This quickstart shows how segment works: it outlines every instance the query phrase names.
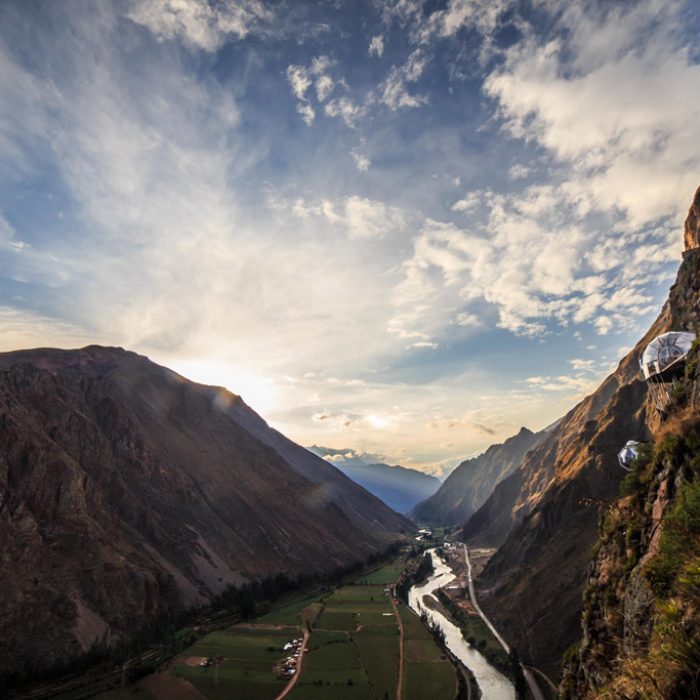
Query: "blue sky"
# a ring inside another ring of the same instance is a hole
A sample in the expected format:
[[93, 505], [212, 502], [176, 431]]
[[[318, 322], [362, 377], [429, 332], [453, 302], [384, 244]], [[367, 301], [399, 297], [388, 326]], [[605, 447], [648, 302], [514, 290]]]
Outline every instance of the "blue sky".
[[0, 350], [37, 346], [74, 347], [96, 342], [132, 348], [197, 380], [226, 385], [298, 442], [365, 451], [436, 472], [527, 426], [537, 430], [556, 419], [599, 382], [646, 328], [665, 298], [680, 259], [682, 221], [700, 176], [700, 69], [695, 39], [700, 27], [694, 2], [594, 2], [477, 0], [354, 2], [147, 0], [91, 3], [9, 0], [0, 6]]

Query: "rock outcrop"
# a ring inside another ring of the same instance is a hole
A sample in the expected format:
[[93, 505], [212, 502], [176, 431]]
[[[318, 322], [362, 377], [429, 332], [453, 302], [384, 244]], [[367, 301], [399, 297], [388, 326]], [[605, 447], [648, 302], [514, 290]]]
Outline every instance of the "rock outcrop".
[[700, 186], [695, 193], [694, 199], [685, 222], [684, 237], [685, 247], [686, 251], [698, 248], [700, 247]]
[[97, 639], [131, 632], [156, 613], [205, 602], [228, 585], [279, 573], [329, 572], [380, 551], [410, 523], [328, 464], [269, 428], [240, 398], [222, 389], [194, 384], [136, 354], [119, 349], [93, 346], [74, 351], [44, 349], [0, 354], [0, 672], [16, 671], [29, 661], [36, 669], [72, 657]]

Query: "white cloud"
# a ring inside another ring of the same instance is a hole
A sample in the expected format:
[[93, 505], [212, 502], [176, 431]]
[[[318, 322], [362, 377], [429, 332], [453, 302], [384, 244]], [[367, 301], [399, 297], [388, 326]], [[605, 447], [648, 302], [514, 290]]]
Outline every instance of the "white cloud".
[[521, 164], [514, 164], [509, 170], [509, 177], [514, 180], [521, 179], [526, 177], [530, 174], [531, 170], [529, 167]]
[[335, 62], [326, 55], [320, 55], [313, 58], [310, 65], [310, 70], [313, 75], [320, 76], [327, 72], [335, 63]]
[[384, 52], [384, 39], [383, 35], [377, 35], [372, 38], [369, 45], [368, 52], [370, 56], [375, 55], [373, 56], [382, 57]]
[[206, 0], [132, 0], [127, 16], [136, 23], [145, 26], [161, 41], [180, 38], [189, 45], [208, 51], [216, 51], [229, 36], [242, 39], [273, 21], [273, 13], [259, 0], [238, 0], [234, 3], [221, 3], [213, 4]]
[[481, 200], [481, 192], [470, 192], [463, 198], [452, 205], [451, 210], [457, 212], [468, 212], [476, 208], [479, 204]]
[[[289, 65], [286, 72], [288, 81], [294, 95], [297, 99], [297, 111], [302, 117], [306, 124], [310, 126], [314, 121], [316, 113], [309, 90], [313, 85], [319, 108], [335, 90], [336, 82], [327, 72], [336, 64], [326, 55], [321, 55], [313, 58], [308, 66], [296, 65]], [[355, 109], [346, 96], [325, 105], [325, 113], [330, 116], [341, 116], [349, 125], [353, 125], [355, 120], [360, 114], [360, 110]]]
[[404, 227], [405, 219], [401, 211], [397, 209], [376, 201], [356, 196], [346, 198], [345, 205], [344, 219], [348, 230], [348, 237], [353, 238], [377, 238], [391, 233]]
[[[497, 313], [499, 326], [521, 335], [536, 335], [544, 332], [547, 324], [593, 323], [598, 334], [628, 328], [655, 307], [653, 300], [642, 288], [650, 271], [666, 264], [664, 255], [657, 262], [647, 259], [644, 264], [630, 269], [628, 243], [624, 237], [617, 238], [613, 247], [606, 251], [608, 228], [601, 225], [597, 213], [590, 221], [581, 214], [581, 197], [574, 188], [532, 185], [519, 193], [504, 195], [472, 193], [451, 208], [469, 214], [481, 201], [488, 209], [487, 221], [470, 230], [435, 221], [428, 222], [414, 242], [413, 253], [402, 265], [403, 280], [395, 287], [393, 299], [396, 311], [389, 325], [390, 331], [402, 337], [416, 331], [432, 339], [459, 318], [471, 318], [467, 306], [477, 299], [486, 303]], [[637, 235], [636, 245], [665, 236], [665, 232], [654, 229]]]
[[316, 94], [319, 102], [324, 102], [333, 91], [335, 86], [333, 79], [329, 76], [323, 75], [317, 79], [315, 83]]
[[424, 348], [429, 349], [436, 349], [440, 346], [437, 343], [429, 341], [417, 341], [406, 346], [405, 350], [416, 349], [420, 349]]
[[287, 78], [293, 93], [299, 100], [304, 100], [306, 97], [306, 93], [312, 82], [308, 69], [302, 66], [294, 65], [290, 65], [287, 69]]
[[485, 92], [497, 101], [508, 134], [539, 143], [559, 162], [570, 167], [570, 186], [580, 188], [582, 205], [602, 210], [623, 212], [629, 231], [663, 217], [674, 216], [683, 210], [689, 193], [694, 189], [700, 164], [700, 103], [695, 97], [700, 89], [700, 67], [692, 60], [689, 48], [681, 43], [681, 3], [646, 0], [632, 4], [552, 3], [555, 28], [569, 38], [540, 38], [535, 27], [526, 32], [525, 38], [507, 51], [505, 63], [487, 78]]
[[351, 128], [355, 127], [358, 120], [366, 113], [366, 108], [362, 105], [355, 104], [348, 96], [344, 96], [335, 98], [326, 103], [324, 111], [328, 117], [340, 117], [346, 125]]
[[19, 252], [31, 247], [25, 242], [17, 239], [16, 232], [3, 215], [0, 212], [0, 250], [4, 249]]
[[297, 99], [297, 111], [307, 125], [311, 125], [315, 117], [315, 111], [307, 97], [307, 92], [312, 84], [312, 80], [309, 70], [303, 66], [291, 65], [287, 69], [287, 78], [293, 93]]
[[367, 172], [371, 164], [370, 159], [364, 155], [360, 153], [355, 149], [351, 150], [351, 155], [359, 172]]
[[599, 316], [594, 320], [594, 324], [598, 333], [601, 335], [606, 335], [613, 327], [613, 322], [611, 318], [607, 316]]
[[387, 77], [379, 87], [380, 101], [391, 110], [395, 111], [401, 108], [414, 108], [428, 103], [428, 96], [409, 93], [407, 84], [417, 82], [422, 75], [428, 60], [426, 53], [419, 47], [411, 53], [405, 64], [399, 67], [392, 67]]
[[306, 124], [310, 126], [313, 122], [315, 117], [315, 112], [313, 108], [310, 104], [306, 103], [299, 103], [297, 106], [297, 112], [301, 115], [303, 120]]
[[422, 41], [429, 41], [434, 35], [443, 38], [452, 37], [464, 27], [475, 27], [486, 39], [494, 31], [502, 14], [509, 6], [509, 2], [505, 0], [448, 0], [446, 9], [434, 11], [424, 19], [415, 30]]
[[52, 347], [72, 348], [85, 346], [95, 339], [84, 329], [65, 321], [30, 310], [25, 310], [7, 305], [0, 305], [0, 351], [8, 351], [20, 348], [45, 347], [49, 338]]
[[380, 238], [401, 230], [407, 225], [407, 217], [402, 210], [371, 199], [354, 195], [336, 200], [323, 200], [317, 205], [307, 204], [303, 198], [297, 199], [291, 206], [293, 214], [300, 219], [307, 219], [312, 216], [324, 219], [330, 224], [344, 228], [349, 239], [361, 239]]
[[574, 358], [568, 361], [569, 363], [575, 371], [585, 371], [593, 369], [595, 366], [595, 360], [587, 359]]

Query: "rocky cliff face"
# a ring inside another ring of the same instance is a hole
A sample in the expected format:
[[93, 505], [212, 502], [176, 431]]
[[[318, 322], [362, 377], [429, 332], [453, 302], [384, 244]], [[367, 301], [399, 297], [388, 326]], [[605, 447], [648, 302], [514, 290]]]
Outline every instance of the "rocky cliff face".
[[696, 698], [700, 692], [700, 581], [700, 416], [696, 408], [682, 411], [655, 435], [622, 487], [623, 496], [603, 513], [585, 588], [581, 641], [566, 654], [561, 690], [564, 697], [573, 699], [607, 697], [631, 700], [644, 697]]
[[582, 446], [592, 437], [596, 430], [598, 416], [620, 387], [629, 382], [637, 380], [638, 369], [631, 354], [620, 366], [616, 372], [605, 380], [596, 392], [585, 399], [567, 414], [524, 459], [518, 468], [498, 485], [482, 507], [468, 520], [463, 529], [463, 538], [472, 545], [495, 547], [500, 546], [508, 536], [539, 503], [544, 494], [553, 483], [559, 465], [576, 459]]
[[547, 435], [543, 432], [536, 434], [526, 428], [522, 428], [518, 434], [506, 440], [503, 444], [493, 445], [485, 452], [477, 457], [462, 462], [446, 479], [435, 494], [415, 507], [409, 515], [415, 520], [428, 522], [434, 525], [445, 526], [462, 525], [487, 499], [496, 485], [511, 474], [522, 462], [527, 452], [540, 443]]
[[616, 453], [628, 439], [647, 440], [659, 427], [659, 416], [649, 403], [638, 365], [638, 357], [651, 339], [666, 330], [697, 330], [700, 319], [700, 261], [696, 253], [687, 253], [669, 299], [651, 329], [600, 388], [571, 411], [540, 446], [531, 453], [516, 472], [498, 486], [489, 500], [465, 527], [464, 536], [474, 543], [502, 540], [502, 544], [479, 579], [483, 607], [491, 614], [524, 659], [558, 678], [562, 653], [579, 638], [579, 623], [582, 606], [581, 594], [589, 578], [587, 569], [591, 550], [597, 538], [600, 511], [616, 500], [624, 473], [617, 463]]
[[684, 236], [684, 240], [686, 251], [700, 247], [700, 186], [695, 194], [693, 202], [691, 206], [685, 223]]
[[[633, 470], [621, 485], [622, 496], [602, 512], [598, 535], [585, 584], [580, 641], [565, 658], [561, 692], [568, 699], [607, 697], [628, 700], [650, 697], [680, 699], [700, 697], [700, 493], [700, 378], [697, 343], [686, 361], [685, 377], [676, 385], [669, 415], [649, 425], [650, 437]], [[687, 251], [668, 305], [675, 329], [700, 331], [700, 250]], [[697, 196], [688, 220], [696, 214]]]
[[96, 639], [135, 629], [157, 611], [202, 603], [228, 585], [271, 574], [328, 571], [361, 559], [383, 547], [410, 523], [329, 465], [268, 428], [240, 399], [223, 390], [194, 384], [132, 352], [95, 346], [76, 351], [40, 350], [0, 354], [0, 671], [13, 671], [29, 658], [47, 665], [81, 651]]

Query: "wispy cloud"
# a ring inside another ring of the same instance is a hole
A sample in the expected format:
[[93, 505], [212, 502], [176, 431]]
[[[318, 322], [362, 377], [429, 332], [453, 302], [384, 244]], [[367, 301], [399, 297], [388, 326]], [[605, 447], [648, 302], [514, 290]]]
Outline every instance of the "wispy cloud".
[[130, 9], [127, 15], [131, 20], [147, 28], [161, 41], [171, 40], [179, 38], [191, 46], [211, 52], [219, 48], [228, 37], [243, 39], [251, 33], [271, 23], [274, 16], [272, 11], [260, 0], [238, 0], [234, 3], [213, 4], [207, 0], [131, 0]]
[[369, 55], [372, 56], [372, 55], [382, 58], [384, 51], [384, 39], [383, 35], [377, 35], [371, 38], [368, 50]]
[[[78, 2], [43, 3], [29, 16], [24, 2], [8, 1], [0, 28], [0, 321], [3, 350], [23, 345], [107, 342], [129, 346], [202, 377], [222, 377], [302, 443], [347, 433], [368, 452], [398, 455], [425, 464], [454, 460], [506, 437], [530, 416], [541, 425], [551, 421], [594, 383], [621, 347], [630, 346], [663, 298], [680, 250], [679, 223], [700, 169], [700, 77], [684, 2], [628, 4], [540, 2], [537, 14], [516, 3], [449, 0], [438, 7], [418, 0], [350, 4], [214, 3], [197, 0], [98, 3], [86, 14]], [[535, 349], [548, 347], [546, 370]], [[363, 12], [363, 30], [358, 33], [355, 12]]]

